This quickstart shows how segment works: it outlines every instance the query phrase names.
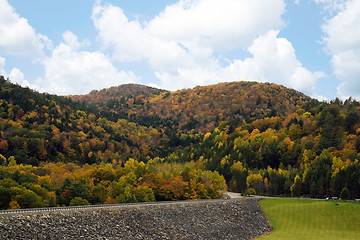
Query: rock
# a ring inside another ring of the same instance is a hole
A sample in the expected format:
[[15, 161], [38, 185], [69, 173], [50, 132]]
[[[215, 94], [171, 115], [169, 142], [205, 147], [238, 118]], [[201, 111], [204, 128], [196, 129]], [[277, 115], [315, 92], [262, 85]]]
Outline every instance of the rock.
[[43, 212], [0, 215], [0, 239], [126, 239], [241, 239], [251, 239], [271, 231], [271, 227], [254, 199], [239, 199], [237, 200], [199, 201], [194, 201], [145, 205], [137, 205], [123, 206], [99, 209], [65, 210], [60, 210], [52, 212]]

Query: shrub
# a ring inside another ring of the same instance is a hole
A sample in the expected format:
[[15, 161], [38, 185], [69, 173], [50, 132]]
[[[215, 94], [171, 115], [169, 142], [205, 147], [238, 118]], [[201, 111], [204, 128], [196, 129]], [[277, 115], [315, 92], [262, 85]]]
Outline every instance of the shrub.
[[86, 205], [90, 205], [90, 204], [87, 200], [80, 197], [75, 197], [75, 198], [71, 200], [69, 206], [77, 206]]
[[344, 187], [341, 192], [340, 197], [341, 199], [345, 200], [350, 199], [350, 195], [349, 190], [345, 187]]
[[247, 194], [245, 195], [256, 195], [256, 192], [254, 188], [248, 188], [245, 193]]

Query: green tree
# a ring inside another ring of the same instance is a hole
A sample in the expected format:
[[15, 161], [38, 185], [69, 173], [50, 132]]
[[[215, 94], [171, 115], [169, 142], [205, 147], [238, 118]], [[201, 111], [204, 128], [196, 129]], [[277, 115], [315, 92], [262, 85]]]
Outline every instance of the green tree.
[[77, 197], [73, 198], [70, 202], [69, 206], [79, 206], [86, 205], [90, 205], [90, 204], [87, 200], [80, 197]]
[[280, 163], [280, 160], [281, 156], [279, 156], [279, 150], [277, 142], [274, 140], [270, 142], [272, 143], [268, 143], [265, 140], [261, 148], [261, 158], [263, 165], [262, 167], [265, 168], [268, 166], [272, 167], [273, 168], [278, 168]]
[[232, 178], [230, 184], [233, 191], [238, 192], [245, 192], [246, 188], [247, 188], [246, 181], [248, 174], [248, 170], [246, 170], [243, 166], [241, 162], [235, 162], [231, 168]]
[[294, 183], [293, 184], [290, 188], [292, 196], [296, 196], [297, 197], [302, 195], [302, 183], [301, 179], [299, 175], [296, 175], [294, 179]]
[[7, 209], [9, 206], [10, 200], [11, 202], [11, 197], [9, 189], [6, 188], [2, 186], [0, 186], [0, 209]]
[[345, 187], [344, 187], [341, 192], [340, 197], [341, 199], [346, 200], [350, 199], [350, 195], [349, 190]]
[[137, 202], [153, 202], [155, 201], [155, 197], [154, 193], [152, 189], [148, 187], [141, 187], [137, 189], [134, 192], [135, 197]]
[[99, 203], [103, 204], [106, 200], [108, 196], [107, 195], [107, 191], [105, 187], [101, 185], [98, 185], [93, 188], [92, 193], [94, 197], [94, 203]]
[[247, 178], [246, 182], [249, 190], [250, 188], [254, 189], [257, 192], [255, 193], [262, 195], [264, 192], [265, 188], [263, 179], [261, 175], [259, 174], [250, 174]]
[[355, 107], [351, 107], [347, 112], [345, 120], [345, 126], [347, 131], [349, 131], [349, 133], [354, 134], [356, 130], [354, 127], [354, 126], [360, 122], [360, 114], [359, 110]]
[[324, 197], [330, 194], [330, 186], [331, 174], [332, 158], [331, 154], [325, 149], [321, 154], [321, 155], [317, 157], [305, 171], [303, 179], [305, 189], [306, 193], [309, 193], [311, 197]]
[[344, 135], [343, 124], [344, 120], [340, 113], [340, 106], [333, 104], [325, 106], [321, 113], [318, 122], [318, 126], [321, 130], [321, 138], [319, 143], [317, 147], [317, 152], [321, 152], [322, 150], [327, 148], [334, 147], [338, 149], [342, 149], [343, 145], [343, 139]]
[[30, 190], [25, 189], [23, 190], [22, 190], [20, 194], [16, 195], [14, 199], [16, 202], [20, 204], [21, 208], [36, 208], [45, 207], [45, 204], [40, 197]]
[[137, 202], [137, 201], [133, 193], [134, 191], [132, 186], [127, 185], [124, 189], [122, 193], [115, 198], [116, 201], [120, 203], [133, 203]]

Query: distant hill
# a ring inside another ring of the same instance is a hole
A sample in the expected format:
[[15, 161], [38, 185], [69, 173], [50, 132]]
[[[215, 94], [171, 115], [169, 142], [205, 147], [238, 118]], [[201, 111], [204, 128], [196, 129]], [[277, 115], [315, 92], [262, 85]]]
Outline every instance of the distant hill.
[[[147, 118], [151, 123], [151, 118], [170, 119], [181, 129], [189, 131], [193, 129], [204, 133], [213, 130], [220, 121], [228, 120], [236, 118], [248, 121], [252, 119], [262, 118], [266, 116], [285, 115], [291, 112], [295, 109], [304, 106], [314, 100], [300, 92], [275, 84], [251, 82], [233, 82], [231, 83], [220, 83], [215, 85], [205, 86], [199, 86], [192, 89], [185, 89], [172, 92], [161, 90], [139, 85], [123, 85], [99, 91], [93, 91], [87, 95], [79, 96], [69, 96], [74, 100], [90, 104], [94, 104], [100, 109], [105, 109], [112, 112], [116, 112], [135, 121], [138, 119]], [[153, 125], [158, 125], [156, 121]]]
[[316, 197], [339, 196], [344, 199], [360, 198], [360, 103], [352, 98], [342, 101], [338, 99], [328, 102], [320, 102], [294, 90], [276, 84], [249, 82], [222, 83], [171, 92], [134, 84], [130, 84], [92, 92], [86, 95], [65, 97], [39, 93], [12, 83], [0, 75], [0, 209], [85, 204], [94, 204], [147, 201], [219, 198], [226, 189], [249, 194]]
[[167, 135], [153, 128], [149, 128], [135, 124], [123, 119], [119, 115], [113, 114], [82, 105], [67, 98], [54, 95], [37, 93], [30, 89], [13, 84], [0, 76], [0, 128], [1, 134], [0, 153], [6, 157], [15, 156], [18, 163], [38, 165], [40, 162], [57, 161], [76, 162], [82, 164], [86, 163], [107, 162], [134, 157], [144, 159], [148, 157], [163, 156], [169, 140]]
[[73, 95], [69, 97], [72, 99], [80, 102], [95, 103], [102, 103], [107, 102], [113, 99], [117, 99], [121, 100], [123, 98], [135, 98], [139, 96], [150, 97], [154, 95], [157, 95], [163, 92], [167, 91], [138, 84], [125, 84], [117, 87], [111, 87], [106, 89], [98, 90], [92, 90], [89, 94], [83, 95]]

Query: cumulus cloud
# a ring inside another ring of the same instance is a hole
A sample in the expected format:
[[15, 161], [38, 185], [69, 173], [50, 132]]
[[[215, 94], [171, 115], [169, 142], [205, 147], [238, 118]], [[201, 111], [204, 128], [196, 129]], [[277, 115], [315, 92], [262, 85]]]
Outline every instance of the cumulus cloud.
[[243, 61], [235, 61], [232, 71], [233, 73], [235, 68], [241, 74], [241, 79], [258, 80], [262, 82], [273, 82], [287, 86], [311, 94], [315, 89], [317, 79], [323, 77], [325, 73], [319, 72], [311, 72], [304, 68], [299, 60], [296, 58], [295, 51], [291, 43], [286, 39], [277, 37], [279, 31], [271, 30], [269, 32], [261, 36], [255, 40], [248, 50], [253, 56], [252, 58], [248, 58]]
[[209, 80], [212, 80], [216, 82], [223, 81], [238, 81], [242, 80], [249, 81], [272, 82], [284, 85], [304, 92], [313, 95], [316, 85], [316, 81], [325, 75], [323, 72], [312, 72], [303, 67], [300, 61], [296, 58], [295, 51], [291, 43], [286, 38], [278, 38], [277, 36], [279, 32], [271, 29], [270, 31], [254, 40], [252, 44], [248, 49], [252, 56], [243, 60], [235, 60], [228, 66], [224, 68], [219, 67], [215, 72], [208, 72]]
[[[297, 60], [294, 49], [289, 41], [283, 38], [276, 38], [279, 31], [271, 29], [279, 29], [283, 27], [284, 23], [281, 17], [285, 10], [284, 0], [271, 0], [267, 1], [257, 0], [249, 1], [227, 0], [223, 1], [211, 0], [181, 0], [177, 3], [169, 6], [151, 21], [142, 24], [136, 20], [129, 20], [120, 8], [109, 4], [104, 5], [98, 4], [94, 5], [92, 18], [99, 33], [98, 37], [104, 48], [113, 50], [112, 58], [121, 62], [139, 62], [145, 60], [152, 68], [156, 77], [159, 81], [158, 85], [163, 88], [173, 90], [227, 81], [249, 80], [267, 82], [274, 82], [312, 94], [316, 84], [316, 80], [324, 75], [320, 72], [310, 72]], [[241, 60], [230, 60], [229, 65], [225, 67], [219, 63], [224, 60], [221, 56], [226, 51], [241, 49], [248, 50], [252, 57]]]
[[5, 58], [4, 58], [0, 56], [0, 75], [5, 76], [6, 74], [5, 69], [4, 71], [5, 63]]
[[205, 85], [214, 84], [226, 81], [226, 79], [222, 78], [222, 68], [217, 65], [211, 66], [195, 66], [192, 68], [179, 68], [176, 73], [172, 73], [156, 71], [155, 76], [159, 79], [161, 88], [172, 90], [175, 90], [185, 88], [190, 88], [194, 87], [198, 85]]
[[322, 72], [312, 72], [303, 67], [301, 63], [297, 58], [292, 44], [286, 39], [277, 37], [279, 31], [271, 30], [270, 31], [254, 40], [248, 50], [252, 56], [243, 60], [235, 60], [226, 67], [222, 67], [214, 60], [211, 65], [204, 66], [195, 66], [192, 68], [179, 68], [176, 74], [156, 72], [156, 76], [160, 81], [162, 86], [169, 89], [178, 89], [182, 87], [191, 87], [198, 85], [210, 84], [227, 81], [248, 81], [271, 82], [284, 85], [306, 93], [315, 97], [316, 81], [326, 75]]
[[34, 84], [42, 87], [37, 90], [44, 92], [55, 93], [60, 95], [69, 94], [81, 94], [86, 93], [94, 89], [99, 89], [131, 82], [137, 82], [139, 79], [132, 72], [118, 71], [104, 54], [100, 52], [95, 52], [81, 51], [82, 47], [87, 45], [87, 42], [79, 42], [76, 35], [70, 32], [65, 32], [63, 35], [64, 41], [54, 48], [50, 57], [45, 58], [42, 62], [45, 68], [45, 77], [37, 79]]
[[285, 10], [284, 0], [270, 0], [265, 2], [260, 0], [246, 1], [227, 0], [223, 1], [209, 0], [182, 0], [177, 3], [169, 6], [161, 13], [148, 23], [142, 24], [135, 20], [130, 22], [120, 8], [109, 4], [103, 6], [98, 4], [94, 7], [92, 17], [95, 25], [99, 32], [99, 38], [105, 48], [112, 48], [114, 52], [113, 58], [120, 61], [139, 61], [145, 59], [157, 71], [175, 72], [179, 68], [187, 68], [195, 65], [201, 61], [208, 61], [215, 51], [229, 50], [235, 48], [246, 48], [255, 37], [265, 32], [270, 28], [282, 27], [283, 23], [281, 16]]
[[198, 45], [211, 48], [216, 51], [225, 50], [229, 50], [239, 47], [246, 48], [252, 41], [256, 37], [272, 28], [279, 28], [285, 25], [281, 17], [285, 10], [285, 5], [283, 0], [270, 0], [266, 1], [258, 0], [247, 1], [229, 0], [217, 1], [219, 0], [182, 0], [177, 3], [169, 6], [155, 18], [146, 25], [146, 32], [154, 36], [170, 41], [175, 41], [185, 46], [192, 45], [195, 40]]
[[351, 96], [358, 98], [360, 97], [360, 80], [359, 82], [360, 71], [360, 1], [356, 0], [349, 0], [345, 5], [344, 9], [338, 12], [336, 16], [327, 20], [327, 21], [323, 26], [323, 30], [326, 35], [324, 39], [327, 47], [328, 52], [333, 56], [331, 62], [333, 67], [333, 71], [335, 75], [341, 82], [338, 88], [338, 95], [344, 98]]
[[167, 41], [156, 36], [149, 34], [138, 21], [129, 21], [120, 8], [111, 5], [101, 6], [99, 5], [95, 7], [94, 6], [93, 15], [94, 24], [99, 31], [99, 36], [105, 48], [110, 48], [114, 50], [113, 59], [123, 62], [138, 62], [146, 59], [152, 68], [162, 71], [172, 72], [176, 71], [178, 66], [190, 66], [195, 63], [190, 54], [175, 41]]
[[27, 20], [19, 16], [15, 11], [9, 4], [7, 0], [0, 0], [0, 43], [0, 53], [6, 54], [29, 57], [35, 59], [39, 58], [43, 55], [43, 51], [45, 47], [51, 47], [51, 42], [46, 36], [36, 33], [34, 29], [29, 25]]
[[5, 70], [5, 58], [4, 58], [0, 56], [0, 75], [4, 76], [4, 77], [9, 79], [12, 82], [20, 85], [24, 87], [28, 87], [34, 89], [35, 89], [35, 86], [31, 85], [25, 78], [24, 74], [22, 73], [20, 69], [16, 68], [13, 68], [8, 74]]
[[24, 74], [20, 71], [21, 70], [17, 68], [13, 68], [10, 73], [9, 76], [9, 78], [12, 82], [17, 83], [21, 85], [23, 85], [24, 81]]
[[340, 10], [344, 8], [344, 3], [345, 5], [346, 0], [312, 0], [318, 4], [322, 4], [324, 5], [324, 9], [331, 12], [336, 12], [334, 11]]

